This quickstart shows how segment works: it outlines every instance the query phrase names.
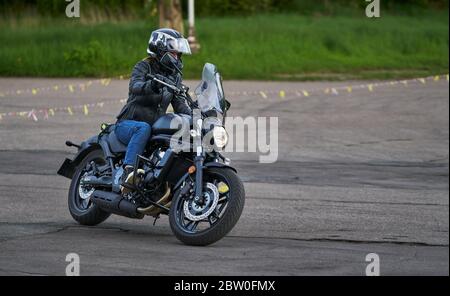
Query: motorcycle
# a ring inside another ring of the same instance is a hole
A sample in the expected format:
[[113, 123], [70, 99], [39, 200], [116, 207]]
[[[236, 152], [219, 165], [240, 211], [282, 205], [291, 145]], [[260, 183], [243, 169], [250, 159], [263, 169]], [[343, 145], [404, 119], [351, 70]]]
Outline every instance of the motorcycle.
[[178, 86], [150, 75], [146, 78], [154, 80], [184, 99], [194, 112], [192, 116], [169, 113], [159, 118], [152, 126], [152, 135], [143, 154], [136, 157], [133, 184], [125, 184], [125, 188], [121, 188], [122, 164], [127, 147], [119, 141], [114, 131], [114, 124], [103, 124], [99, 134], [90, 138], [79, 145], [67, 141], [66, 146], [79, 148], [73, 159], [66, 159], [57, 173], [71, 180], [68, 196], [68, 205], [71, 216], [82, 225], [97, 225], [113, 214], [135, 219], [142, 219], [146, 216], [154, 217], [156, 221], [162, 215], [168, 215], [171, 229], [175, 236], [182, 242], [189, 245], [203, 246], [211, 244], [221, 239], [235, 226], [241, 215], [245, 201], [245, 190], [235, 168], [229, 166], [229, 160], [220, 153], [227, 144], [228, 135], [224, 127], [225, 117], [231, 105], [225, 98], [220, 74], [214, 65], [208, 63], [204, 65], [201, 84], [194, 90], [198, 100], [192, 100], [188, 86], [182, 85]]

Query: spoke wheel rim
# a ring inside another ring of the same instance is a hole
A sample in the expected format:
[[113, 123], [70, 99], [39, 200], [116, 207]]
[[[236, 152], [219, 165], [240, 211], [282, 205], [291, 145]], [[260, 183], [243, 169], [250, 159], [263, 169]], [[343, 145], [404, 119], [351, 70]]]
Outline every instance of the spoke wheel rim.
[[[87, 176], [89, 172], [88, 168], [89, 164], [86, 164], [86, 166], [81, 173], [77, 183], [77, 187], [75, 199], [75, 205], [78, 210], [82, 212], [86, 212], [87, 211], [91, 208], [93, 204], [90, 198], [95, 190], [95, 188], [81, 184], [81, 180], [86, 176]], [[89, 163], [93, 162], [98, 165], [102, 165], [105, 164], [105, 160], [101, 158], [96, 158], [92, 160]]]
[[[216, 225], [218, 221], [222, 218], [226, 211], [231, 196], [230, 193], [231, 189], [224, 193], [219, 193], [218, 201], [214, 209], [209, 216], [199, 221], [193, 221], [188, 219], [185, 214], [185, 202], [195, 202], [191, 200], [186, 200], [186, 198], [181, 198], [178, 202], [176, 206], [176, 222], [181, 229], [185, 232], [192, 234], [197, 234], [208, 230]], [[217, 175], [209, 175], [207, 179], [205, 178], [204, 182], [210, 182], [216, 186], [221, 182], [225, 183], [228, 187], [228, 183], [222, 175]], [[199, 226], [205, 227], [199, 230]]]

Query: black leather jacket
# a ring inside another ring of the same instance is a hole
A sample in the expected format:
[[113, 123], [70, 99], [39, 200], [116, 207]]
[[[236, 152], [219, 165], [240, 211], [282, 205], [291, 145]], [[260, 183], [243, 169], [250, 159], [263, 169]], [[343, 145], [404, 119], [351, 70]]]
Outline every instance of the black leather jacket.
[[146, 75], [149, 74], [160, 74], [165, 76], [171, 78], [168, 74], [160, 70], [156, 62], [147, 59], [137, 63], [133, 69], [129, 85], [129, 97], [127, 102], [117, 117], [118, 121], [125, 120], [145, 121], [151, 125], [160, 117], [166, 113], [169, 104], [172, 104], [175, 113], [181, 113], [191, 115], [191, 109], [184, 100], [175, 96], [167, 88], [153, 84], [147, 80]]

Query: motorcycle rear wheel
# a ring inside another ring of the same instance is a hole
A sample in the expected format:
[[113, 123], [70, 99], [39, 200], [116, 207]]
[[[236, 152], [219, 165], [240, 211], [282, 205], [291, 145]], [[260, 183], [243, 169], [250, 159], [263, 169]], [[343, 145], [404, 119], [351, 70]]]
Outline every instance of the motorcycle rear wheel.
[[68, 197], [68, 203], [69, 211], [74, 220], [83, 225], [92, 226], [100, 224], [108, 218], [111, 214], [102, 210], [96, 205], [89, 201], [86, 204], [86, 197], [84, 200], [80, 195], [80, 184], [80, 180], [86, 172], [87, 166], [93, 161], [97, 164], [102, 164], [106, 162], [102, 150], [97, 149], [88, 153], [77, 168], [71, 182]]

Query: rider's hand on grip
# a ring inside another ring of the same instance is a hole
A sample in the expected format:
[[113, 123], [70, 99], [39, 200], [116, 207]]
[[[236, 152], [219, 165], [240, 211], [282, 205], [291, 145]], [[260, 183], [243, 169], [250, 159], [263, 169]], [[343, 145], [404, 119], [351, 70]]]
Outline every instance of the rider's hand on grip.
[[145, 82], [143, 89], [145, 94], [158, 93], [160, 92], [160, 86], [155, 83], [155, 81], [151, 80], [149, 80]]
[[162, 88], [165, 86], [156, 80], [154, 79], [157, 79], [165, 82], [165, 77], [159, 74], [151, 75], [153, 74], [147, 74], [146, 77], [147, 81], [146, 82], [145, 88], [144, 88], [146, 93], [152, 93], [150, 92], [160, 93]]

